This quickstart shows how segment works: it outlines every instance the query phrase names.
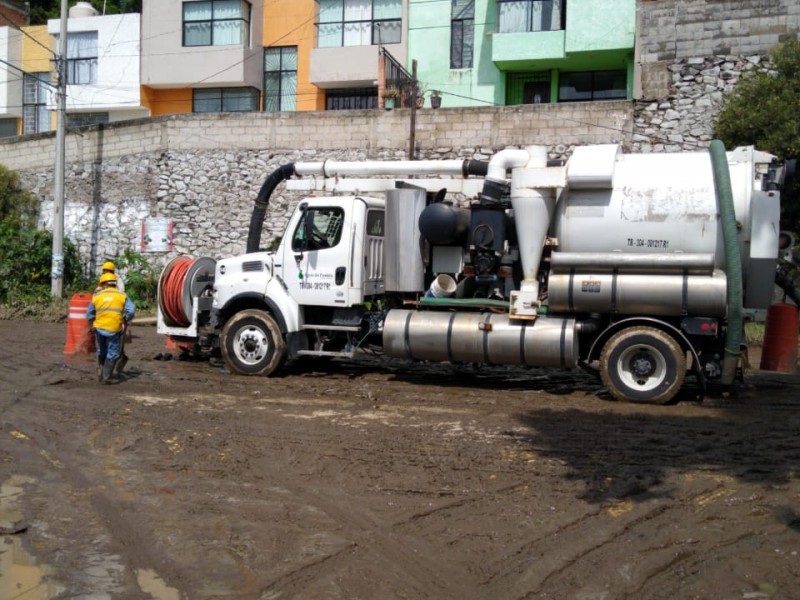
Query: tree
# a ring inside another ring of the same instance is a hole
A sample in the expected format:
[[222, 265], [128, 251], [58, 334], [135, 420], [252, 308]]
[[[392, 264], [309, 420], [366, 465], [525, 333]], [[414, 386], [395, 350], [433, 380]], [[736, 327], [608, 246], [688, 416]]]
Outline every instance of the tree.
[[16, 172], [11, 171], [0, 164], [0, 223], [6, 223], [12, 226], [29, 226], [34, 225], [38, 212], [38, 202], [35, 196], [28, 190], [23, 187]]
[[[717, 136], [729, 147], [753, 145], [760, 150], [769, 152], [783, 159], [800, 158], [800, 66], [800, 41], [792, 39], [773, 49], [769, 70], [754, 70], [744, 76], [726, 99], [715, 126]], [[782, 227], [796, 233], [800, 232], [800, 178], [796, 178], [785, 187], [782, 194]]]
[[[32, 25], [37, 25], [46, 24], [48, 19], [60, 19], [60, 12], [61, 0], [30, 0], [30, 21]], [[141, 13], [142, 4], [142, 0], [89, 0], [94, 8], [102, 14], [115, 14], [136, 12]]]

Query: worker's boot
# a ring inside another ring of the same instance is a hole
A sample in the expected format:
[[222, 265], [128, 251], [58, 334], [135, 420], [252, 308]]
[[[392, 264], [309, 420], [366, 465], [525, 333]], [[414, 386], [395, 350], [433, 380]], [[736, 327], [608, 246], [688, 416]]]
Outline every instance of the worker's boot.
[[114, 384], [119, 383], [119, 378], [114, 373], [114, 369], [117, 359], [112, 360], [107, 358], [103, 365], [102, 375], [102, 379], [103, 383], [108, 384]]
[[103, 372], [104, 360], [102, 357], [98, 356], [98, 367], [97, 372], [98, 378], [98, 382], [103, 383], [104, 381]]
[[123, 354], [116, 360], [115, 371], [117, 376], [121, 376], [128, 361], [127, 355]]

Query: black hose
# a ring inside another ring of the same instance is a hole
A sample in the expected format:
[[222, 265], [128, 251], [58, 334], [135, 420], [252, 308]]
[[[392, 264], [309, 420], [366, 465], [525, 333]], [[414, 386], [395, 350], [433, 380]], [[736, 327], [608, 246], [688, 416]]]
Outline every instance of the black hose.
[[473, 175], [485, 177], [487, 175], [489, 163], [485, 161], [466, 159], [463, 163], [462, 171], [465, 178], [470, 175]]
[[293, 162], [280, 167], [274, 171], [267, 177], [260, 190], [255, 201], [251, 217], [247, 241], [246, 252], [250, 253], [259, 251], [260, 241], [266, 212], [271, 195], [278, 184], [295, 174], [295, 166]]
[[775, 284], [783, 290], [786, 294], [796, 305], [800, 306], [800, 291], [795, 285], [792, 279], [780, 270], [776, 271]]

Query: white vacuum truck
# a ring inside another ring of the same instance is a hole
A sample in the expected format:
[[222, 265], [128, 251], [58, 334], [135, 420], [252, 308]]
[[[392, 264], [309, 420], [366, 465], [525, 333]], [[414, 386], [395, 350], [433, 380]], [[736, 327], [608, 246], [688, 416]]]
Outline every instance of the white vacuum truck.
[[[355, 356], [363, 349], [381, 347], [389, 357], [429, 361], [595, 369], [610, 393], [619, 400], [664, 404], [674, 398], [689, 372], [704, 390], [708, 383], [733, 384], [742, 360], [743, 317], [747, 310], [767, 308], [771, 302], [779, 247], [779, 192], [785, 169], [774, 157], [747, 147], [728, 152], [715, 140], [708, 152], [624, 155], [617, 145], [578, 146], [568, 161], [548, 161], [545, 147], [503, 150], [487, 162], [470, 160], [294, 163], [279, 168], [266, 179], [255, 202], [245, 255], [223, 259], [175, 257], [162, 271], [159, 289], [158, 330], [179, 343], [208, 351], [219, 348], [229, 370], [243, 375], [271, 375], [289, 358]], [[275, 251], [259, 250], [263, 221], [270, 195], [284, 180], [289, 189], [318, 193], [299, 202]]]

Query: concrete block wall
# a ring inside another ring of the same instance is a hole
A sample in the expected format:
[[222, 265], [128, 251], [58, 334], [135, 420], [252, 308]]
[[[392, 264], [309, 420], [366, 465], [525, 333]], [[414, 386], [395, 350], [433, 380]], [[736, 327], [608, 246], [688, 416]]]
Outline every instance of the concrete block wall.
[[750, 55], [765, 54], [771, 47], [800, 32], [800, 3], [796, 0], [659, 0], [639, 2], [640, 35], [639, 40], [640, 59], [642, 63], [679, 60], [699, 56], [726, 55]]
[[[394, 160], [407, 158], [410, 127], [409, 109], [386, 111], [338, 111], [303, 113], [235, 113], [168, 116], [82, 128], [67, 134], [65, 236], [77, 244], [87, 273], [95, 273], [102, 260], [117, 257], [126, 249], [140, 250], [143, 220], [149, 217], [167, 217], [174, 222], [175, 251], [152, 256], [153, 263], [162, 264], [177, 254], [218, 258], [243, 253], [254, 199], [267, 174], [289, 162], [336, 160]], [[416, 156], [423, 159], [456, 158], [490, 159], [495, 152], [510, 146], [547, 145], [551, 158], [566, 157], [574, 145], [617, 142], [630, 145], [634, 111], [630, 101], [484, 108], [423, 109], [417, 113]], [[53, 133], [0, 140], [0, 163], [19, 172], [24, 182], [41, 200], [40, 226], [51, 229], [54, 203], [52, 193], [55, 137]], [[280, 235], [300, 194], [287, 193], [281, 186], [272, 197], [262, 237], [262, 248]]]

